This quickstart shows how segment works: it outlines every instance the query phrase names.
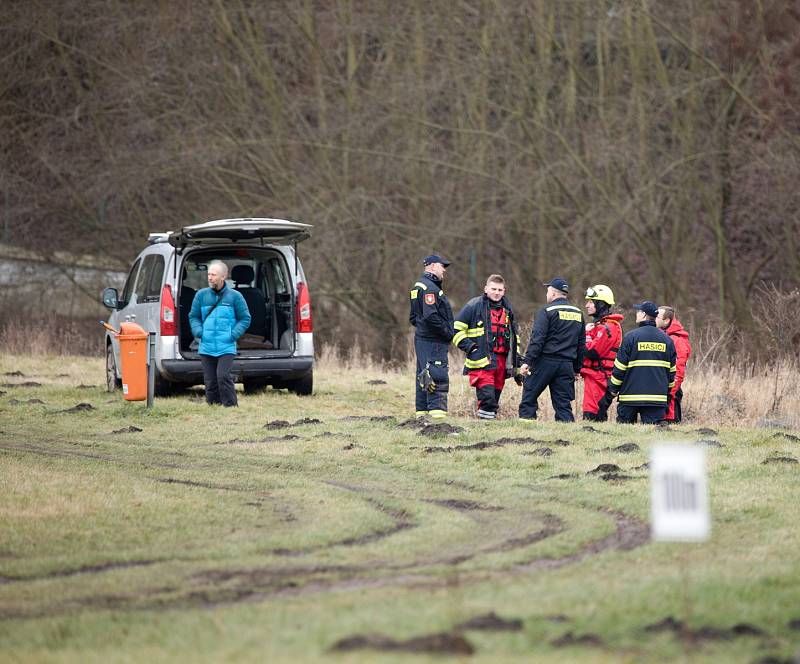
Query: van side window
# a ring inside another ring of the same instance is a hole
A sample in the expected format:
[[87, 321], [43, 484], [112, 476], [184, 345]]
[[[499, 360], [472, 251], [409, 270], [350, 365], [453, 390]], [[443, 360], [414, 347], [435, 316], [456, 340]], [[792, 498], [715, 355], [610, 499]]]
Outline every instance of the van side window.
[[286, 279], [280, 260], [276, 258], [272, 258], [269, 262], [272, 279], [276, 295], [280, 299], [280, 295], [286, 295], [289, 291], [287, 285]]
[[133, 265], [129, 273], [122, 293], [121, 300], [123, 305], [128, 303], [133, 290], [133, 286], [135, 282], [137, 273], [142, 259], [137, 259]]
[[157, 301], [160, 294], [160, 282], [163, 275], [163, 257], [152, 254], [145, 257], [136, 283], [135, 292], [137, 298], [137, 302], [143, 302], [148, 301], [148, 296], [151, 289], [151, 284], [154, 276], [158, 276], [158, 286], [156, 290], [156, 296], [155, 300]]
[[154, 259], [151, 271], [145, 287], [145, 292], [144, 296], [146, 302], [158, 302], [160, 299], [161, 289], [165, 265], [164, 257], [160, 255], [152, 255], [145, 258], [145, 266], [150, 258]]

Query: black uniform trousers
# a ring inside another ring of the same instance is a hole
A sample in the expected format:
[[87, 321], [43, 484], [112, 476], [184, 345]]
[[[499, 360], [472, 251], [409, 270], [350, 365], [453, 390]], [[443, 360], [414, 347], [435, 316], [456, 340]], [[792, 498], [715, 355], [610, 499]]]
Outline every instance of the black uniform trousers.
[[[414, 341], [416, 356], [416, 395], [415, 399], [417, 416], [427, 414], [436, 417], [443, 417], [447, 413], [449, 384], [448, 355], [450, 343], [415, 337]], [[420, 386], [420, 377], [427, 367], [436, 386], [434, 393], [427, 392]]]
[[236, 354], [227, 354], [219, 356], [200, 355], [203, 372], [207, 404], [221, 404], [226, 407], [238, 406], [233, 375], [231, 370]]
[[618, 403], [617, 408], [617, 423], [634, 424], [637, 420], [637, 415], [640, 417], [643, 424], [654, 424], [663, 419], [666, 413], [666, 405], [650, 405], [646, 406]]
[[555, 413], [555, 421], [568, 422], [574, 422], [574, 417], [572, 411], [571, 403], [575, 398], [574, 373], [573, 362], [569, 360], [563, 360], [540, 358], [536, 362], [531, 375], [525, 378], [524, 386], [519, 408], [519, 418], [524, 419], [537, 419], [538, 398], [544, 390], [549, 387], [551, 400]]

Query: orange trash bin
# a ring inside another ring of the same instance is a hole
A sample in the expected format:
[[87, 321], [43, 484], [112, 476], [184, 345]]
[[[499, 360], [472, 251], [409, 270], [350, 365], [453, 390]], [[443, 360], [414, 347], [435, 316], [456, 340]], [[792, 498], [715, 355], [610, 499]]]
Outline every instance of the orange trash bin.
[[135, 323], [125, 322], [120, 325], [120, 332], [115, 336], [119, 339], [123, 395], [125, 400], [132, 401], [142, 401], [147, 399], [147, 387], [148, 383], [147, 370], [148, 334], [141, 326]]

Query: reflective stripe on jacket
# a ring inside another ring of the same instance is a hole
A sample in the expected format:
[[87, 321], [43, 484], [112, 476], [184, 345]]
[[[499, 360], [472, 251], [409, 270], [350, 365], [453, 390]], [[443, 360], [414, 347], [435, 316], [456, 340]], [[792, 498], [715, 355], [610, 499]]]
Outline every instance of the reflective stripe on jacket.
[[655, 322], [650, 320], [640, 323], [638, 328], [625, 335], [614, 363], [614, 367], [607, 386], [614, 392], [619, 392], [619, 403], [642, 406], [653, 405], [666, 405], [669, 390], [673, 387], [676, 369], [676, 353], [674, 344], [671, 338], [656, 327]]
[[[491, 328], [490, 301], [485, 294], [469, 300], [455, 318], [452, 344], [466, 353], [474, 342], [477, 346], [477, 350], [465, 358], [464, 374], [471, 370], [487, 368], [495, 368], [497, 364], [494, 349], [494, 340]], [[521, 358], [517, 328], [513, 308], [504, 296], [499, 303], [507, 313], [507, 323], [510, 334], [508, 359], [506, 366], [511, 369], [520, 366]]]
[[453, 336], [453, 326], [454, 320], [451, 306], [441, 287], [441, 281], [430, 273], [425, 273], [414, 285], [410, 291], [410, 306], [409, 323], [416, 328], [414, 337], [418, 338], [449, 343]]
[[572, 361], [574, 373], [579, 373], [585, 353], [585, 323], [582, 311], [568, 302], [565, 298], [558, 298], [540, 309], [536, 314], [531, 337], [523, 361], [530, 366], [534, 366], [539, 358]]

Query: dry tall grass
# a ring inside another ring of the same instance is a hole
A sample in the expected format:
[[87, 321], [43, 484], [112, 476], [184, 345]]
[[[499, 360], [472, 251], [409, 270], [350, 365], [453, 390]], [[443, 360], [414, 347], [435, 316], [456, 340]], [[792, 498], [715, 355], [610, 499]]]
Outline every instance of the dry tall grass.
[[[682, 402], [684, 423], [695, 425], [740, 426], [785, 426], [791, 428], [800, 428], [800, 392], [796, 387], [800, 364], [794, 359], [782, 359], [769, 364], [758, 364], [741, 361], [735, 364], [726, 365], [706, 360], [698, 368], [689, 363], [683, 387], [684, 397]], [[410, 381], [415, 369], [413, 353], [401, 368], [377, 361], [355, 346], [348, 355], [331, 346], [324, 346], [319, 356], [317, 365], [320, 372], [337, 371], [381, 375], [398, 378], [405, 377]], [[463, 358], [452, 352], [450, 360], [450, 376], [449, 411], [452, 415], [468, 417], [475, 416], [475, 393], [461, 371]], [[509, 418], [516, 417], [522, 389], [509, 379], [506, 384], [501, 402], [500, 416]], [[554, 418], [548, 390], [539, 398], [540, 417], [546, 421]], [[576, 414], [580, 419], [583, 394], [582, 380], [576, 381], [576, 401], [574, 405]], [[409, 386], [409, 413], [413, 408], [413, 387]]]
[[[727, 365], [705, 358], [696, 368], [690, 361], [683, 387], [683, 407], [685, 423], [696, 425], [747, 426], [782, 426], [800, 429], [800, 391], [796, 387], [800, 364], [795, 358], [786, 358], [764, 365], [742, 359]], [[41, 357], [60, 355], [83, 356], [100, 355], [100, 329], [93, 333], [86, 322], [62, 322], [57, 325], [46, 325], [42, 322], [15, 320], [0, 324], [0, 353], [12, 356], [32, 355]], [[356, 345], [346, 351], [333, 344], [324, 344], [318, 352], [316, 366], [317, 375], [334, 374], [347, 382], [379, 377], [389, 381], [402, 381], [408, 391], [409, 415], [413, 410], [413, 380], [415, 365], [412, 344], [408, 345], [408, 355], [393, 362], [383, 362], [368, 353], [364, 347]], [[475, 415], [475, 393], [462, 373], [463, 357], [454, 351], [450, 358], [450, 387], [449, 410], [451, 415], [469, 417]], [[522, 389], [509, 379], [502, 397], [500, 415], [505, 418], [516, 417]], [[540, 417], [545, 420], [553, 420], [553, 410], [546, 390], [539, 399]], [[579, 379], [576, 383], [576, 413], [579, 418], [582, 399], [582, 383]]]
[[97, 356], [103, 353], [101, 329], [97, 321], [93, 319], [74, 319], [61, 316], [43, 317], [24, 316], [18, 312], [16, 317], [0, 317], [0, 352], [12, 355], [64, 355]]

